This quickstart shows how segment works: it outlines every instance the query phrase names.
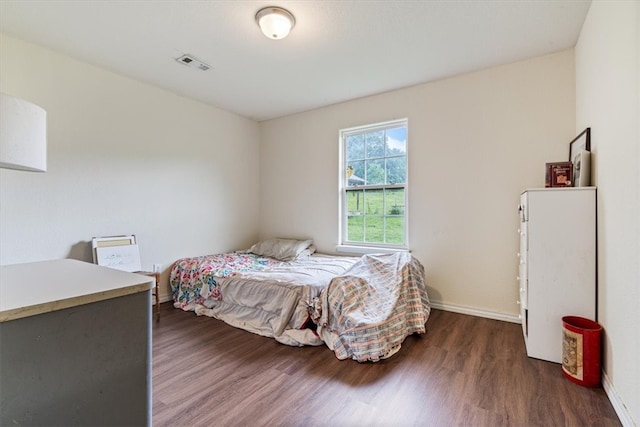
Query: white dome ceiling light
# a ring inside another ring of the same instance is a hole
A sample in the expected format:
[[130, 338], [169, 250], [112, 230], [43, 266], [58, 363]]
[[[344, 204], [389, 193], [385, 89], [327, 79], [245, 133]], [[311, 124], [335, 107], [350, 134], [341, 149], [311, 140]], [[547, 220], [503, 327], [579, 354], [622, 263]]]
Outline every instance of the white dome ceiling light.
[[257, 23], [266, 37], [277, 40], [284, 38], [288, 35], [290, 31], [295, 25], [295, 18], [288, 10], [278, 7], [272, 7], [274, 6], [264, 8], [258, 11], [255, 17]]

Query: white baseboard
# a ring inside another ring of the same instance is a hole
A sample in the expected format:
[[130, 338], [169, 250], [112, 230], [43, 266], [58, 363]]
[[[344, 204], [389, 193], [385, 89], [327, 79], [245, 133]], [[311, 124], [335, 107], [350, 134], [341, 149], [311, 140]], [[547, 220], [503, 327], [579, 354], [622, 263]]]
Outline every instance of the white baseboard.
[[162, 292], [159, 296], [159, 302], [162, 303], [170, 301], [172, 301], [172, 294], [162, 294]]
[[602, 382], [603, 388], [609, 399], [621, 423], [625, 427], [635, 427], [636, 425], [626, 407], [620, 398], [615, 389], [610, 379], [607, 375], [603, 369], [602, 374]]
[[[480, 317], [520, 324], [521, 321], [518, 315], [495, 312], [464, 306], [453, 304], [449, 304], [436, 301], [430, 301], [432, 307], [436, 309], [470, 315]], [[160, 303], [172, 301], [172, 294], [162, 294], [161, 292], [159, 299]]]
[[[488, 311], [469, 307], [452, 304], [448, 304], [435, 301], [431, 301], [431, 306], [436, 309], [481, 317], [498, 320], [521, 324], [519, 316], [510, 314]], [[159, 298], [160, 303], [172, 301], [172, 294], [161, 294]]]
[[436, 301], [431, 301], [431, 306], [436, 309], [480, 317], [520, 324], [521, 321], [518, 315], [495, 312], [464, 306], [453, 304], [444, 303]]
[[[444, 303], [436, 301], [431, 301], [431, 306], [436, 309], [470, 315], [480, 317], [520, 324], [521, 321], [518, 315], [495, 312], [464, 306], [453, 304]], [[172, 301], [172, 294], [161, 294], [158, 300], [162, 303]]]

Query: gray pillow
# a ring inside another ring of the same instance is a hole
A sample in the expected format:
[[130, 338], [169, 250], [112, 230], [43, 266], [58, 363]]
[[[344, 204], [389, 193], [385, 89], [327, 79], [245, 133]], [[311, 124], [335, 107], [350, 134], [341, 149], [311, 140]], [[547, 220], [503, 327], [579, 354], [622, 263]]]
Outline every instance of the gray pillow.
[[258, 255], [271, 257], [283, 261], [289, 261], [295, 259], [311, 246], [313, 242], [312, 240], [299, 240], [274, 238], [257, 243], [250, 248], [250, 252]]

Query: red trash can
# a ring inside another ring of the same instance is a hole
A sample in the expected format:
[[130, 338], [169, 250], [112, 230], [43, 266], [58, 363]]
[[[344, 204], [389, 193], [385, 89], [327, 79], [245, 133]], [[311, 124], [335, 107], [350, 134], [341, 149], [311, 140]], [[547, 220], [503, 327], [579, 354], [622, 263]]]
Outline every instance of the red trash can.
[[563, 352], [562, 363], [562, 371], [565, 377], [578, 384], [587, 387], [596, 387], [600, 385], [601, 379], [601, 337], [602, 327], [596, 322], [585, 318], [574, 316], [566, 316], [561, 319], [563, 324], [562, 345]]

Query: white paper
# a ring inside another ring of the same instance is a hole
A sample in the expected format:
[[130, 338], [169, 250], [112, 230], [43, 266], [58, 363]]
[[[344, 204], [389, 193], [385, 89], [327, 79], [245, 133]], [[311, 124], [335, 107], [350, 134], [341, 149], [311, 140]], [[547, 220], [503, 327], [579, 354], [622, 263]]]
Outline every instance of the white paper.
[[129, 272], [140, 271], [141, 269], [141, 264], [138, 245], [125, 245], [123, 246], [114, 246], [100, 247], [96, 248], [98, 265], [104, 266]]

